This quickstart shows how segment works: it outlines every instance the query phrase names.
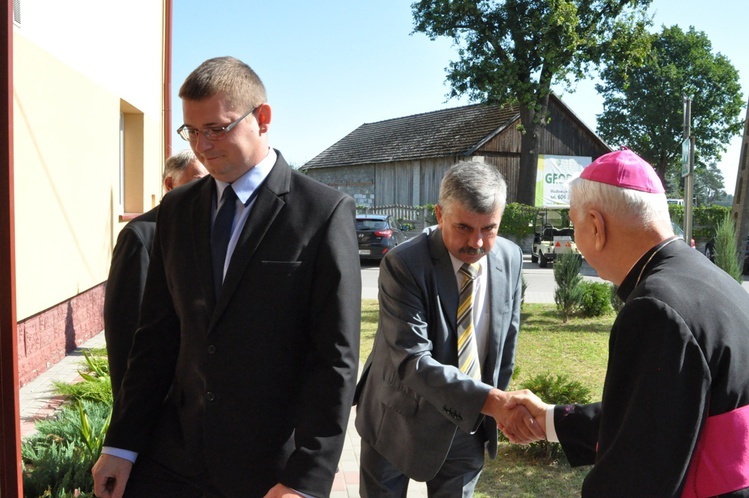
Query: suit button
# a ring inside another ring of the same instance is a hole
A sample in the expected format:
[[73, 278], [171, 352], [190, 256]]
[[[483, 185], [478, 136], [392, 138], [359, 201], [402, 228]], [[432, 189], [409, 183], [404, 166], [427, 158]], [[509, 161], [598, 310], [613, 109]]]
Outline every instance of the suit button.
[[208, 391], [206, 394], [206, 396], [207, 400], [212, 402], [213, 401], [215, 400], [215, 396], [213, 392]]
[[211, 355], [215, 354], [216, 350], [216, 347], [213, 345], [209, 345], [207, 349], [208, 354]]

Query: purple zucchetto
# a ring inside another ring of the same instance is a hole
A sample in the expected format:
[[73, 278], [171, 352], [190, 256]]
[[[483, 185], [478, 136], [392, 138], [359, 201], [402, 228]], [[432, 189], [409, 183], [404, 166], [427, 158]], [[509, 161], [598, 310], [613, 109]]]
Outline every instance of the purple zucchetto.
[[582, 170], [580, 178], [624, 188], [651, 193], [665, 193], [662, 183], [652, 166], [636, 154], [625, 148], [625, 149], [608, 153], [601, 156]]

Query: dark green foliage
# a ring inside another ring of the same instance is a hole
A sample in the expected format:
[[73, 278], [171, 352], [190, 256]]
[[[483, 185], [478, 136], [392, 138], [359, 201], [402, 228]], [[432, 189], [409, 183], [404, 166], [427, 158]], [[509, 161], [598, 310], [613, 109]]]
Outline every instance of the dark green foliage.
[[[693, 229], [692, 233], [695, 240], [707, 241], [714, 236], [717, 227], [722, 221], [726, 214], [730, 214], [731, 209], [727, 206], [713, 205], [698, 205], [693, 208]], [[672, 220], [684, 228], [684, 207], [680, 205], [672, 204], [669, 207], [669, 213]]]
[[566, 323], [568, 319], [580, 305], [583, 293], [583, 289], [580, 284], [583, 280], [579, 272], [582, 264], [582, 261], [579, 255], [572, 253], [565, 253], [558, 256], [554, 264], [554, 276], [556, 284], [554, 295], [554, 299], [558, 309], [561, 313], [563, 322]]
[[717, 226], [715, 236], [715, 264], [740, 283], [743, 281], [742, 273], [743, 267], [737, 248], [738, 246], [735, 225], [728, 212]]
[[598, 282], [582, 281], [580, 284], [582, 293], [579, 310], [583, 317], [594, 317], [601, 316], [611, 311], [610, 295], [611, 295], [610, 285], [602, 282]]
[[583, 404], [590, 403], [591, 391], [579, 382], [570, 379], [564, 374], [556, 374], [547, 373], [540, 374], [522, 383], [521, 389], [529, 389], [542, 399], [545, 402], [551, 404]]
[[684, 95], [691, 98], [692, 133], [696, 139], [695, 163], [696, 169], [695, 193], [704, 200], [715, 199], [718, 194], [714, 185], [715, 171], [710, 171], [707, 165], [717, 162], [730, 139], [740, 132], [743, 126], [740, 113], [744, 102], [738, 72], [724, 55], [714, 52], [706, 34], [691, 27], [685, 32], [679, 26], [663, 27], [662, 32], [650, 35], [652, 49], [640, 66], [610, 64], [601, 74], [602, 84], [596, 85], [604, 100], [604, 111], [598, 118], [598, 133], [609, 143], [626, 145], [652, 164], [662, 179], [669, 178], [668, 172], [674, 172], [678, 185], [667, 185], [669, 192], [681, 191], [681, 144], [683, 133]]
[[614, 2], [607, 0], [574, 0], [562, 2], [478, 2], [474, 0], [418, 0], [411, 4], [414, 21], [414, 32], [423, 33], [432, 39], [443, 36], [452, 39], [457, 49], [458, 60], [450, 63], [447, 69], [447, 78], [451, 87], [451, 96], [467, 95], [473, 101], [519, 106], [521, 141], [521, 151], [517, 195], [518, 201], [530, 205], [534, 203], [537, 166], [539, 128], [549, 121], [549, 98], [553, 84], [582, 79], [589, 70], [614, 58], [621, 66], [638, 64], [648, 49], [643, 42], [646, 24], [645, 10], [652, 0], [630, 0], [626, 2]]
[[504, 211], [499, 229], [499, 234], [503, 236], [511, 235], [519, 239], [534, 232], [534, 228], [533, 224], [538, 212], [538, 208], [518, 203], [508, 203]]
[[84, 498], [93, 497], [93, 481], [90, 470], [99, 456], [111, 414], [112, 396], [105, 349], [84, 351], [83, 371], [78, 371], [84, 381], [73, 384], [54, 382], [56, 393], [65, 395], [67, 402], [53, 417], [35, 422], [36, 433], [22, 441], [22, 457], [24, 469], [24, 498], [66, 498], [76, 496]]
[[[22, 457], [24, 468], [24, 496], [30, 498], [45, 496], [65, 498], [75, 496], [92, 497], [93, 481], [90, 470], [101, 452], [101, 442], [109, 420], [112, 407], [105, 403], [89, 401], [78, 401], [61, 408], [53, 418], [40, 421], [36, 423], [37, 432], [22, 442]], [[81, 495], [73, 495], [78, 490]]]
[[[546, 403], [558, 405], [590, 403], [591, 391], [579, 382], [571, 380], [564, 374], [556, 374], [546, 373], [535, 376], [520, 385], [521, 389], [527, 389], [533, 392]], [[559, 443], [542, 440], [531, 444], [527, 451], [532, 454], [539, 454], [548, 458], [555, 458], [563, 454]]]

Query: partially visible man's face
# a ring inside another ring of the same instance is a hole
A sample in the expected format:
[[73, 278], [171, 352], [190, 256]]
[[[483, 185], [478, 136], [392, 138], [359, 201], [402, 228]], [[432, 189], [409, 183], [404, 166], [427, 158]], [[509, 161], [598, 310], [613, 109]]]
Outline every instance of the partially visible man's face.
[[190, 182], [201, 178], [207, 175], [209, 173], [200, 161], [194, 160], [189, 163], [181, 173], [179, 176], [173, 179], [172, 188], [175, 188]]
[[439, 205], [435, 207], [439, 228], [441, 229], [444, 243], [451, 255], [465, 263], [475, 263], [491, 250], [495, 241], [501, 220], [501, 212], [500, 208], [489, 214], [481, 214], [470, 211], [457, 202], [453, 202], [445, 207]]

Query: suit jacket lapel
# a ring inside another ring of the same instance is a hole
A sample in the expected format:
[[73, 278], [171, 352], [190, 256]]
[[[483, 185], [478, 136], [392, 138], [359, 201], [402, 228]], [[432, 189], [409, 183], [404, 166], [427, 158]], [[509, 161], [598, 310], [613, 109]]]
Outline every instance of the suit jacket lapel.
[[498, 262], [497, 246], [495, 245], [493, 249], [487, 256], [488, 282], [488, 286], [486, 299], [490, 308], [489, 337], [487, 344], [487, 356], [483, 371], [484, 381], [493, 385], [496, 379], [493, 378], [498, 366], [500, 341], [504, 340], [504, 334], [499, 331], [496, 331], [500, 333], [493, 333], [495, 329], [501, 322], [500, 306], [493, 306], [492, 303], [503, 303], [506, 298], [503, 291], [506, 288], [505, 281], [507, 277], [502, 270]]
[[260, 190], [247, 220], [243, 228], [231, 258], [226, 274], [220, 298], [216, 305], [209, 330], [223, 311], [240, 282], [256, 250], [281, 209], [285, 204], [283, 197], [289, 190], [291, 170], [278, 151], [278, 158], [276, 163], [263, 183], [258, 187]]
[[445, 316], [445, 319], [452, 333], [456, 333], [457, 311], [459, 296], [455, 274], [449, 253], [444, 245], [441, 230], [435, 230], [430, 234], [429, 239], [430, 251], [432, 259], [435, 260], [435, 269], [438, 288], [438, 292]]

